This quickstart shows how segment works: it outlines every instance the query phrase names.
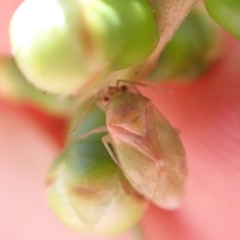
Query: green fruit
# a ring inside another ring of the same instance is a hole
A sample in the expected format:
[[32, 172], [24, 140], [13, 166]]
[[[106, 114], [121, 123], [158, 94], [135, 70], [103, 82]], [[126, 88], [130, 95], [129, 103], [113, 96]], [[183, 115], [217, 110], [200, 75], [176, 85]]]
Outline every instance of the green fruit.
[[73, 94], [80, 90], [85, 90], [95, 85], [96, 81], [100, 79], [105, 74], [113, 70], [125, 68], [144, 60], [154, 49], [158, 41], [159, 37], [154, 15], [152, 9], [147, 0], [130, 0], [126, 1], [112, 0], [90, 0], [86, 1], [82, 0], [26, 0], [20, 6], [14, 14], [11, 21], [10, 30], [11, 43], [16, 60], [19, 67], [26, 77], [31, 82], [37, 87], [45, 91], [65, 95]]
[[[132, 228], [141, 218], [146, 208], [146, 203], [142, 196], [137, 193], [124, 176], [122, 172], [113, 161], [106, 150], [101, 140], [103, 134], [94, 134], [80, 141], [70, 142], [66, 148], [58, 158], [53, 163], [47, 174], [47, 196], [48, 202], [52, 209], [61, 221], [73, 229], [84, 233], [109, 236], [118, 234], [126, 231]], [[90, 118], [81, 123], [77, 130], [74, 134], [87, 130], [92, 124], [92, 128], [104, 124], [104, 113], [95, 105], [91, 107]], [[95, 116], [95, 118], [90, 121], [88, 120]]]
[[171, 79], [178, 79], [185, 80], [194, 79], [205, 71], [216, 59], [219, 56], [221, 39], [220, 38], [219, 31], [216, 25], [201, 7], [192, 10], [186, 19], [181, 25], [160, 56], [156, 67], [149, 77], [150, 80], [155, 81], [161, 81]]
[[207, 9], [212, 18], [219, 24], [228, 31], [232, 34], [240, 41], [240, 1], [238, 0], [204, 0]]
[[48, 93], [44, 93], [36, 88], [26, 80], [26, 79], [19, 70], [12, 56], [0, 56], [0, 95], [6, 99], [20, 103], [24, 103], [31, 104], [45, 111], [55, 115], [64, 115], [68, 112], [72, 105], [74, 100], [73, 98], [64, 99], [54, 95]]

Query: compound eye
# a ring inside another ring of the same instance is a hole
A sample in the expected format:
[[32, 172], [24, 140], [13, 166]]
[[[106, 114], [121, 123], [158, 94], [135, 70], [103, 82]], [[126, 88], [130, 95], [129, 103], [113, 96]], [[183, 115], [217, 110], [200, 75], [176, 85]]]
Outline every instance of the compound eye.
[[102, 104], [105, 105], [109, 102], [110, 98], [106, 96], [105, 95], [102, 99]]
[[121, 88], [122, 91], [127, 91], [128, 89], [129, 88], [125, 85], [122, 85]]

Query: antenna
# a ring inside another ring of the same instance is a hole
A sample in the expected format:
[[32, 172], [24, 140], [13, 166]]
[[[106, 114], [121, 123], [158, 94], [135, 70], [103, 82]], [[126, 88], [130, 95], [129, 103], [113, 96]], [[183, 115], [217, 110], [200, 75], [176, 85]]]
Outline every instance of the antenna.
[[85, 115], [89, 109], [95, 101], [99, 95], [102, 90], [100, 90], [92, 99], [83, 112], [76, 125], [71, 131], [68, 135], [69, 138], [71, 135], [77, 128], [83, 119]]
[[141, 86], [153, 89], [159, 91], [166, 93], [171, 93], [175, 91], [171, 89], [161, 89], [147, 85], [147, 84], [136, 82], [128, 80], [118, 79], [116, 84], [117, 86], [118, 87], [119, 87], [119, 83], [122, 82], [123, 82], [127, 83]]

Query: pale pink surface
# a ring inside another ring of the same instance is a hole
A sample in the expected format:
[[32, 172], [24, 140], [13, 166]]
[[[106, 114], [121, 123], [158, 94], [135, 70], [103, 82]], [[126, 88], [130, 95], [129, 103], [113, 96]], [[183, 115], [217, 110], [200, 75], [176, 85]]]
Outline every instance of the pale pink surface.
[[[94, 237], [88, 237], [72, 231], [68, 229], [57, 220], [46, 203], [45, 198], [44, 180], [46, 172], [50, 164], [59, 151], [56, 141], [42, 128], [30, 118], [22, 114], [18, 111], [0, 105], [0, 198], [0, 239], [3, 240], [85, 240], [98, 240], [104, 238]], [[129, 239], [126, 237], [113, 238], [117, 240]]]
[[[181, 133], [180, 135], [186, 149], [189, 168], [189, 176], [186, 194], [182, 208], [174, 212], [167, 212], [152, 206], [146, 214], [142, 222], [143, 227], [149, 240], [224, 240], [228, 239], [235, 240], [240, 240], [240, 110], [240, 44], [231, 37], [227, 36], [225, 40], [225, 51], [221, 60], [215, 65], [213, 69], [198, 82], [174, 87], [174, 93], [168, 94], [163, 94], [157, 91], [144, 90], [147, 96], [151, 97], [160, 110]], [[87, 237], [74, 233], [62, 226], [53, 216], [44, 202], [44, 190], [43, 183], [45, 171], [52, 158], [58, 150], [53, 139], [42, 129], [29, 119], [4, 108], [0, 108], [0, 201], [0, 240], [36, 240], [40, 239], [49, 240], [56, 239], [61, 240], [88, 239]], [[1, 41], [0, 52], [6, 52], [10, 50], [7, 34], [7, 26], [11, 13], [20, 1], [2, 1], [0, 11], [0, 33]]]
[[156, 240], [161, 238], [165, 240], [183, 240], [187, 239], [196, 240], [224, 240], [229, 239], [236, 240], [240, 238], [240, 140], [240, 43], [231, 37], [225, 36], [225, 51], [221, 59], [200, 81], [187, 85], [178, 86], [174, 85], [174, 93], [170, 94], [162, 94], [156, 91], [147, 92], [148, 94], [161, 111], [176, 128], [180, 130], [180, 136], [186, 149], [189, 168], [189, 176], [185, 200], [181, 209], [175, 212], [171, 213], [155, 208], [151, 208], [143, 222], [148, 234], [152, 240]]

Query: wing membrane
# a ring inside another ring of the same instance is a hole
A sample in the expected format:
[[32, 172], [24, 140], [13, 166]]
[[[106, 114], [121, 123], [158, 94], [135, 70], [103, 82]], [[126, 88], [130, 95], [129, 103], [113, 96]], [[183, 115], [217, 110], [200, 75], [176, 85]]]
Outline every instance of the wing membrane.
[[185, 180], [187, 172], [185, 155], [185, 151], [177, 134], [167, 121], [158, 111], [153, 105], [149, 105], [146, 109], [144, 117], [141, 114], [138, 118], [145, 117], [147, 121], [138, 121], [146, 124], [141, 127], [146, 129], [145, 135], [136, 134], [136, 128], [133, 133], [129, 127], [125, 130], [124, 125], [118, 126], [114, 126], [111, 128], [110, 135], [113, 141], [115, 150], [121, 166], [125, 174], [136, 189], [146, 197], [161, 207], [168, 209], [173, 209], [178, 207], [184, 191]]

